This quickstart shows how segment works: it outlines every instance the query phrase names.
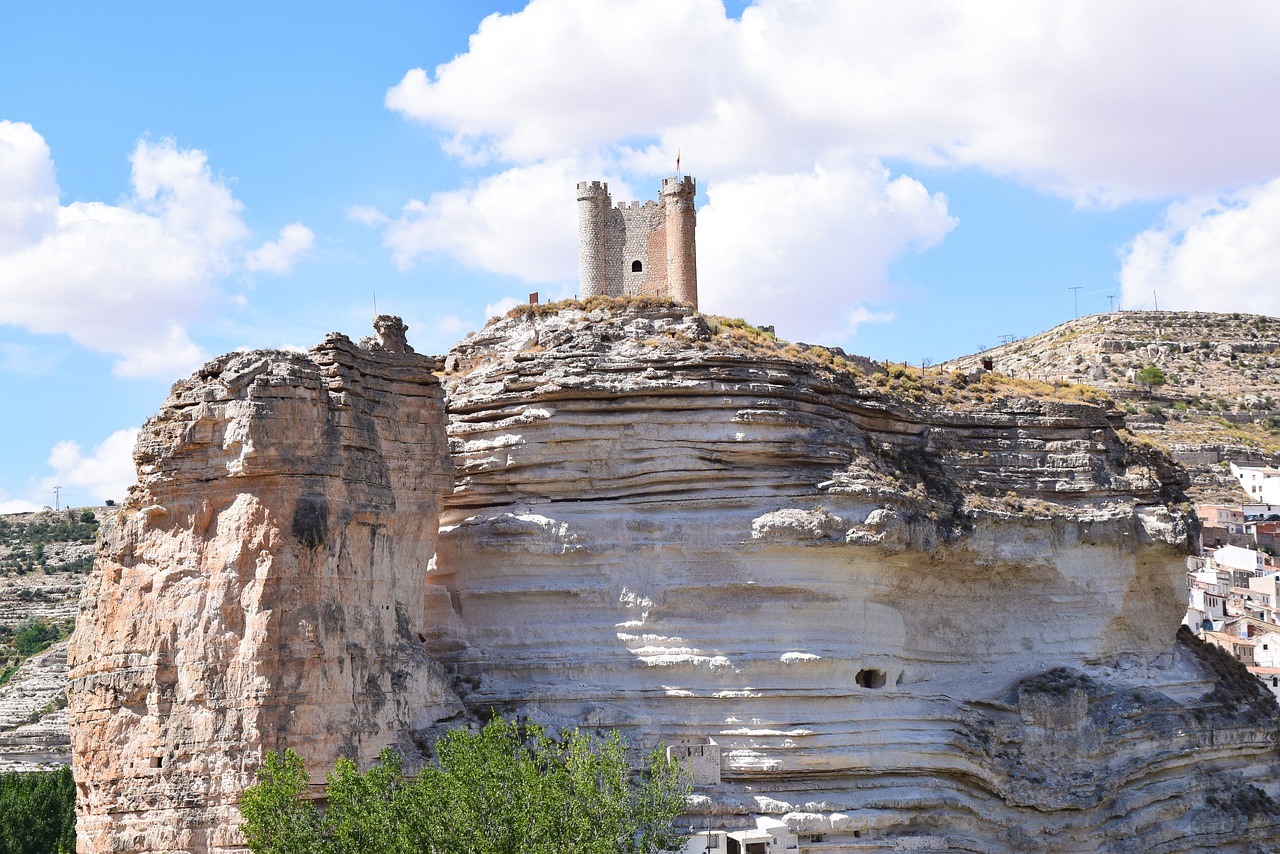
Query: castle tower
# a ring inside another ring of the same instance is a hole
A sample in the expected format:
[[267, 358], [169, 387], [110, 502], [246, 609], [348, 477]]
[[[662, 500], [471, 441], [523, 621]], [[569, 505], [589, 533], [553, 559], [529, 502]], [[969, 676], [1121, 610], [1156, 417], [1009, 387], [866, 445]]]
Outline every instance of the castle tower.
[[693, 178], [676, 176], [662, 180], [660, 201], [630, 202], [614, 206], [606, 182], [578, 182], [580, 293], [582, 297], [598, 296], [646, 295], [666, 297], [697, 307], [695, 234], [696, 218], [694, 203], [696, 184]]
[[612, 206], [607, 184], [599, 181], [577, 183], [577, 196], [579, 212], [579, 250], [580, 294], [583, 299], [592, 296], [617, 296], [609, 293], [605, 257], [606, 226]]
[[696, 215], [694, 205], [696, 186], [694, 178], [677, 176], [662, 180], [661, 201], [664, 215], [666, 238], [667, 293], [670, 298], [697, 307], [697, 286], [695, 240]]

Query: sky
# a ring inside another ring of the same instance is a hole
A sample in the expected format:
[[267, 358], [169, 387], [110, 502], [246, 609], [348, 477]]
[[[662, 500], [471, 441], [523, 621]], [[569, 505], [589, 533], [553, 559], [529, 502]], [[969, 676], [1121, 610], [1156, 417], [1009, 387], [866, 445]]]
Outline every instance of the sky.
[[362, 337], [375, 311], [404, 316], [414, 348], [437, 354], [534, 290], [547, 299], [577, 295], [576, 181], [607, 179], [615, 202], [652, 198], [676, 164], [697, 180], [699, 297], [702, 310], [775, 326], [781, 337], [912, 363], [944, 360], [1094, 312], [1143, 308], [1280, 313], [1280, 4], [1269, 2], [814, 0], [539, 0], [521, 2], [118, 3], [0, 3], [0, 513], [125, 498], [136, 431], [162, 404], [170, 386], [216, 354], [242, 348], [314, 346], [331, 329]]

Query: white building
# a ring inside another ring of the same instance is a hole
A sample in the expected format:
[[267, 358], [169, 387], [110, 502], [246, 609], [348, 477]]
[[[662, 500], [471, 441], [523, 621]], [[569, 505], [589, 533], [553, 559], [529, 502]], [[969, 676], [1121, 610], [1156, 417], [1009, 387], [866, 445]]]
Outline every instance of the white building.
[[1246, 503], [1241, 505], [1240, 510], [1242, 515], [1246, 521], [1275, 521], [1280, 520], [1280, 505], [1265, 503]]
[[1280, 469], [1269, 467], [1244, 467], [1231, 463], [1230, 468], [1232, 473], [1239, 481], [1242, 487], [1254, 502], [1280, 505]]
[[[1247, 572], [1253, 576], [1262, 575], [1265, 565], [1263, 553], [1256, 550], [1229, 545], [1220, 548], [1212, 553], [1213, 562], [1218, 566], [1232, 571]], [[1235, 586], [1247, 586], [1239, 584]]]
[[1199, 581], [1192, 578], [1187, 614], [1182, 622], [1195, 633], [1200, 634], [1202, 630], [1220, 630], [1227, 619], [1226, 605], [1228, 590], [1227, 584], [1220, 582]]
[[785, 823], [779, 820], [762, 816], [757, 818], [755, 828], [730, 831], [712, 830], [695, 833], [686, 842], [684, 854], [781, 854], [788, 851], [799, 851], [798, 838]]

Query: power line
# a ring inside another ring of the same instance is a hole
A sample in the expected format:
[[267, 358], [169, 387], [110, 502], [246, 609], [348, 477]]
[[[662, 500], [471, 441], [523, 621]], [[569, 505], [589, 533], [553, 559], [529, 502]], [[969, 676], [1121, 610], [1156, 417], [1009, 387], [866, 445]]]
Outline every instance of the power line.
[[1073, 291], [1073, 304], [1075, 313], [1075, 317], [1079, 318], [1078, 299], [1078, 293], [1082, 288], [1082, 286], [1068, 286], [1068, 289]]

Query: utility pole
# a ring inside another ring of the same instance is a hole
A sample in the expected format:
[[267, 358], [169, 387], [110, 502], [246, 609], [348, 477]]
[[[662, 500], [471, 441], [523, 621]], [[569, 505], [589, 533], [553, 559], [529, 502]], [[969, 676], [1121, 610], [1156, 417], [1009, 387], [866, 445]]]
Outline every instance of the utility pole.
[[1079, 318], [1078, 301], [1078, 292], [1083, 286], [1069, 286], [1068, 289], [1073, 291], [1073, 302], [1075, 313], [1075, 317]]
[[60, 493], [61, 487], [57, 485], [52, 488], [55, 494], [55, 510], [60, 510]]

